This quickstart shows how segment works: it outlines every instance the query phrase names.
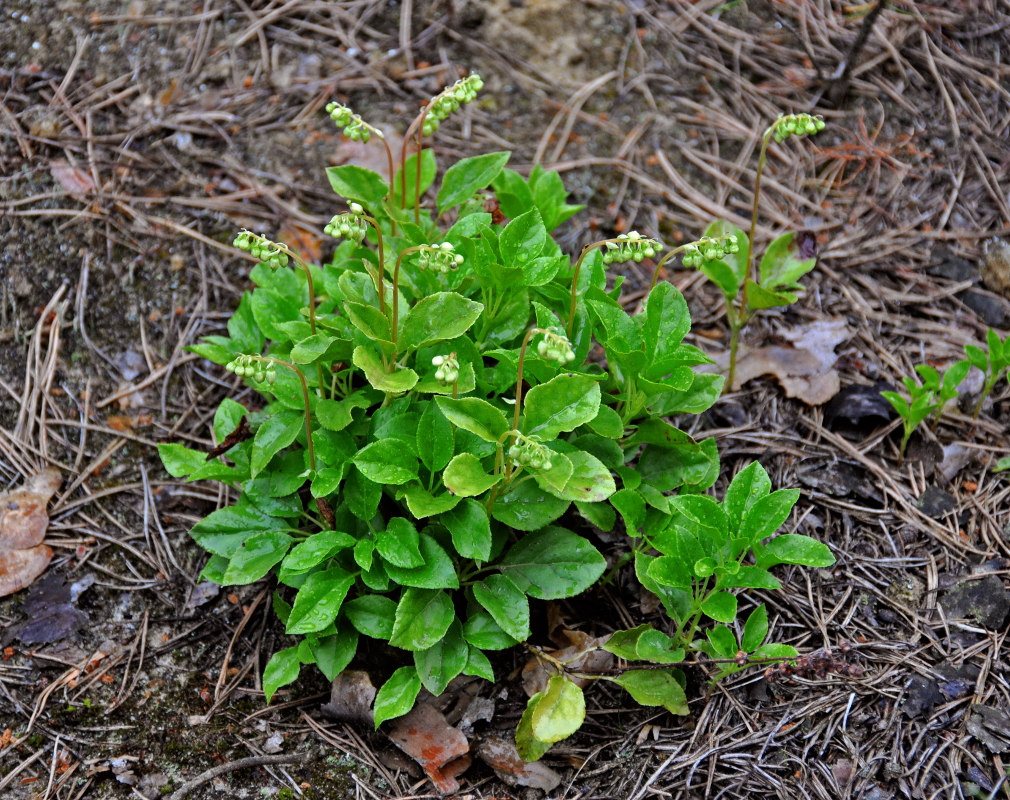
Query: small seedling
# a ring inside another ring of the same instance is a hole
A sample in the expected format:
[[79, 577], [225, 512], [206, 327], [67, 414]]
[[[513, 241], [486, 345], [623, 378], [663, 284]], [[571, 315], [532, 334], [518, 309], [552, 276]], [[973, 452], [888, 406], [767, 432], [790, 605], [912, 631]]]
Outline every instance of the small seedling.
[[903, 434], [899, 451], [899, 463], [903, 460], [907, 444], [911, 435], [919, 424], [940, 408], [940, 404], [934, 392], [929, 388], [911, 377], [904, 377], [902, 381], [909, 395], [908, 401], [898, 393], [893, 391], [882, 391], [881, 395], [887, 400], [903, 420]]
[[1010, 366], [1010, 336], [1002, 340], [993, 329], [989, 329], [987, 333], [988, 352], [972, 345], [965, 345], [965, 351], [969, 362], [983, 373], [985, 377], [983, 388], [973, 413], [973, 418], [977, 418], [987, 397], [991, 394], [993, 388]]
[[959, 387], [966, 377], [971, 367], [971, 363], [967, 360], [962, 360], [949, 367], [941, 376], [937, 369], [924, 363], [915, 367], [923, 387], [936, 395], [937, 408], [933, 420], [932, 428], [935, 430], [949, 401], [957, 397]]

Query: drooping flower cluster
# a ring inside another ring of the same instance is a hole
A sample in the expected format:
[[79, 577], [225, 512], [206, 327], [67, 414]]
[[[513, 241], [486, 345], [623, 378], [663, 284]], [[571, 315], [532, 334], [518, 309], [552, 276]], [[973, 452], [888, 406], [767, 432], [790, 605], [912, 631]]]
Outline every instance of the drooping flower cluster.
[[233, 245], [239, 249], [249, 253], [272, 269], [288, 266], [289, 258], [284, 250], [283, 246], [248, 231], [241, 231], [233, 241]]
[[453, 352], [446, 356], [439, 355], [432, 357], [432, 364], [437, 367], [435, 374], [436, 380], [443, 386], [450, 386], [459, 378], [459, 364], [456, 353]]
[[264, 382], [273, 385], [277, 378], [276, 368], [272, 363], [264, 361], [261, 356], [249, 355], [240, 355], [225, 365], [226, 370], [242, 377], [246, 377], [260, 383]]
[[551, 452], [548, 448], [538, 442], [523, 437], [517, 440], [508, 450], [508, 456], [523, 467], [535, 470], [549, 471], [553, 466], [550, 460]]
[[381, 131], [369, 125], [358, 115], [353, 113], [349, 108], [335, 102], [330, 102], [325, 108], [332, 121], [341, 128], [344, 135], [352, 140], [367, 143], [373, 134], [380, 139], [384, 138]]
[[539, 342], [537, 349], [540, 356], [546, 360], [553, 361], [563, 366], [575, 360], [575, 354], [569, 339], [564, 334], [550, 330], [545, 335], [544, 339]]
[[825, 123], [822, 118], [804, 113], [799, 114], [790, 114], [782, 117], [774, 124], [774, 139], [779, 144], [791, 135], [801, 136], [818, 132], [824, 129]]
[[722, 259], [727, 253], [734, 254], [739, 253], [739, 245], [733, 235], [724, 235], [716, 237], [703, 237], [699, 240], [684, 246], [683, 266], [694, 268], [701, 267], [704, 261], [714, 261]]
[[439, 245], [424, 247], [418, 251], [418, 260], [417, 265], [419, 269], [424, 270], [428, 269], [445, 274], [458, 268], [464, 261], [464, 255], [455, 252], [452, 243], [444, 242]]
[[426, 113], [421, 133], [425, 136], [430, 136], [438, 129], [440, 122], [445, 120], [463, 104], [471, 102], [483, 86], [483, 82], [479, 75], [473, 74], [458, 80], [450, 87], [444, 90], [433, 99]]
[[364, 218], [364, 208], [358, 203], [352, 201], [349, 205], [349, 212], [334, 216], [324, 228], [324, 233], [335, 238], [346, 238], [360, 245], [365, 238], [367, 232], [368, 224]]
[[626, 234], [619, 234], [617, 242], [607, 242], [603, 257], [604, 264], [620, 263], [631, 261], [641, 262], [645, 258], [651, 258], [657, 255], [664, 247], [663, 243], [657, 240], [644, 237], [636, 231], [632, 231]]

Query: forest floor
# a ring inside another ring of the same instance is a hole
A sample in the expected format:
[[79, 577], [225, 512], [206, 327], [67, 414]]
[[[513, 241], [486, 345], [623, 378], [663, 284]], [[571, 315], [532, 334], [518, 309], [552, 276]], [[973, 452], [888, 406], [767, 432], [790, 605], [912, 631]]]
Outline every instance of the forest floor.
[[[827, 541], [839, 559], [832, 569], [782, 571], [783, 590], [752, 594], [769, 608], [777, 640], [861, 665], [861, 677], [810, 673], [770, 684], [756, 667], [705, 692], [702, 671], [687, 719], [637, 708], [616, 690], [593, 689], [582, 732], [549, 751], [541, 779], [551, 798], [917, 798], [1010, 796], [1010, 592], [1010, 479], [991, 468], [1010, 451], [1010, 391], [1003, 381], [974, 422], [968, 397], [932, 432], [924, 425], [898, 463], [899, 425], [877, 394], [922, 363], [946, 367], [993, 329], [1010, 330], [1010, 189], [1010, 7], [1005, 0], [891, 1], [848, 63], [871, 3], [645, 0], [393, 0], [97, 0], [88, 3], [5, 0], [0, 38], [0, 481], [11, 489], [48, 464], [65, 478], [50, 507], [52, 565], [33, 586], [0, 601], [0, 797], [41, 799], [190, 797], [421, 798], [433, 790], [419, 767], [368, 725], [334, 722], [319, 710], [331, 687], [310, 671], [266, 706], [261, 688], [262, 666], [286, 641], [265, 583], [220, 590], [197, 579], [207, 556], [187, 536], [188, 527], [227, 498], [222, 488], [173, 480], [161, 468], [154, 446], [168, 439], [211, 448], [210, 420], [217, 402], [241, 389], [228, 374], [183, 349], [222, 328], [248, 284], [248, 265], [229, 244], [237, 228], [250, 227], [328, 257], [318, 231], [339, 207], [322, 169], [382, 153], [342, 140], [321, 109], [338, 98], [395, 138], [426, 99], [465, 70], [477, 70], [487, 83], [477, 103], [441, 127], [433, 143], [440, 162], [489, 150], [512, 150], [511, 167], [557, 169], [583, 211], [567, 223], [560, 243], [571, 253], [590, 240], [634, 229], [672, 241], [693, 239], [719, 216], [747, 227], [760, 132], [782, 112], [822, 113], [829, 127], [816, 137], [772, 148], [761, 206], [759, 237], [805, 228], [816, 236], [820, 259], [798, 304], [759, 317], [745, 333], [752, 376], [704, 415], [678, 421], [696, 437], [716, 437], [724, 470], [716, 494], [740, 465], [760, 458], [777, 486], [802, 488], [789, 528]], [[591, 635], [663, 617], [623, 571], [610, 586], [549, 611]], [[695, 326], [688, 340], [717, 356], [728, 340], [720, 297], [696, 272], [668, 274], [689, 300]], [[495, 685], [480, 689], [496, 709], [474, 738], [512, 731], [526, 702], [517, 675], [525, 656], [517, 651]], [[463, 797], [542, 797], [544, 790], [511, 786], [479, 758], [461, 778]], [[188, 783], [215, 766], [214, 779]]]

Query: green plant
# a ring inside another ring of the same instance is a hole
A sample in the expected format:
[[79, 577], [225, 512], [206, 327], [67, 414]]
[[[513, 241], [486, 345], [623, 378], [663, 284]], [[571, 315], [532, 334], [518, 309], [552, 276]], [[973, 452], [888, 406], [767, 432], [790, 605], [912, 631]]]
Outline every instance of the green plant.
[[941, 376], [937, 369], [927, 364], [917, 365], [915, 369], [924, 388], [934, 393], [937, 404], [932, 427], [935, 430], [948, 403], [958, 395], [958, 388], [966, 377], [971, 367], [971, 363], [965, 359], [950, 366]]
[[[661, 706], [678, 715], [688, 714], [683, 674], [678, 667], [689, 653], [706, 655], [716, 668], [711, 680], [717, 681], [753, 663], [795, 657], [798, 652], [791, 646], [766, 642], [769, 625], [766, 606], [760, 605], [749, 615], [740, 630], [733, 629], [738, 617], [737, 589], [778, 589], [782, 585], [768, 569], [781, 563], [818, 567], [830, 566], [835, 560], [827, 546], [807, 536], [792, 534], [774, 535], [789, 515], [799, 495], [798, 490], [771, 491], [770, 478], [756, 461], [737, 473], [721, 503], [702, 493], [666, 497], [661, 515], [654, 513], [626, 487], [611, 497], [634, 541], [635, 572], [643, 585], [659, 597], [676, 628], [670, 636], [648, 625], [614, 633], [601, 647], [629, 662], [647, 662], [614, 675], [585, 674], [555, 659], [545, 659], [547, 668], [554, 671], [546, 690], [531, 697], [516, 734], [520, 754], [529, 761], [540, 757], [552, 743], [571, 734], [581, 725], [586, 711], [581, 689], [574, 679], [606, 680], [619, 684], [641, 705]], [[649, 441], [660, 431], [656, 423], [643, 423], [637, 434]], [[707, 627], [701, 637], [704, 620], [718, 623]]]
[[1010, 336], [1002, 340], [993, 329], [988, 329], [987, 334], [987, 351], [972, 345], [966, 345], [965, 350], [968, 361], [982, 372], [985, 378], [982, 392], [978, 400], [973, 413], [973, 418], [977, 418], [985, 400], [990, 394], [994, 387], [1010, 366]]
[[899, 451], [899, 463], [903, 460], [907, 444], [911, 435], [919, 424], [940, 408], [940, 404], [933, 390], [911, 377], [906, 376], [901, 379], [909, 395], [908, 401], [898, 393], [893, 391], [884, 391], [880, 393], [890, 404], [900, 416], [903, 422], [903, 433]]
[[812, 251], [804, 253], [805, 245], [791, 232], [778, 237], [768, 245], [755, 272], [753, 266], [753, 248], [756, 230], [762, 175], [767, 159], [767, 151], [772, 138], [777, 144], [792, 136], [803, 136], [821, 131], [826, 126], [822, 119], [808, 114], [791, 114], [780, 117], [763, 132], [755, 182], [750, 229], [748, 234], [725, 220], [717, 220], [710, 225], [701, 240], [683, 246], [667, 254], [656, 267], [656, 271], [679, 251], [687, 251], [683, 258], [683, 265], [700, 269], [723, 293], [730, 332], [729, 368], [726, 389], [732, 390], [735, 374], [740, 332], [760, 309], [791, 305], [798, 299], [796, 292], [804, 288], [797, 282], [816, 266], [816, 258]]
[[[530, 601], [570, 598], [596, 583], [607, 567], [586, 523], [608, 530], [623, 518], [642, 582], [659, 594], [677, 621], [676, 647], [717, 654], [698, 635], [703, 616], [730, 621], [730, 589], [747, 586], [746, 575], [762, 575], [759, 586], [777, 585], [766, 569], [774, 563], [827, 562], [825, 553], [783, 556], [789, 536], [762, 543], [786, 517], [796, 494], [769, 493], [767, 477], [757, 465], [735, 480], [723, 505], [700, 494], [719, 477], [715, 440], [698, 441], [662, 418], [702, 412], [718, 399], [725, 379], [693, 369], [712, 360], [683, 340], [691, 327], [687, 303], [670, 283], [657, 283], [634, 315], [621, 303], [622, 277], [608, 291], [605, 264], [658, 254], [662, 244], [633, 233], [591, 244], [572, 265], [550, 233], [575, 212], [558, 175], [535, 167], [527, 179], [505, 167], [510, 153], [490, 153], [459, 161], [445, 170], [431, 208], [420, 203], [438, 173], [429, 149], [405, 160], [390, 180], [352, 164], [326, 170], [333, 189], [349, 203], [324, 229], [340, 241], [328, 265], [307, 264], [285, 247], [243, 231], [236, 244], [259, 261], [249, 275], [254, 283], [227, 324], [228, 336], [209, 336], [190, 350], [230, 370], [262, 397], [255, 411], [226, 398], [213, 417], [213, 433], [229, 461], [215, 460], [176, 442], [159, 445], [160, 456], [172, 476], [222, 481], [238, 490], [238, 499], [193, 526], [191, 536], [211, 554], [202, 576], [220, 584], [246, 584], [276, 573], [275, 611], [298, 643], [272, 654], [262, 677], [267, 699], [313, 663], [331, 680], [351, 662], [362, 634], [404, 651], [405, 661], [380, 688], [375, 703], [375, 725], [408, 712], [422, 686], [438, 695], [458, 673], [495, 679], [486, 652], [511, 647], [530, 636]], [[679, 709], [683, 691], [671, 672], [649, 678], [613, 677], [636, 697]], [[470, 80], [467, 95], [441, 93], [408, 130], [426, 133], [426, 114], [436, 121], [480, 85]], [[337, 121], [359, 135], [376, 130], [342, 112]], [[483, 209], [490, 186], [508, 223]], [[763, 640], [749, 620], [741, 648]], [[551, 679], [556, 691], [573, 698], [570, 687]], [[648, 644], [636, 644], [638, 654], [655, 655]]]

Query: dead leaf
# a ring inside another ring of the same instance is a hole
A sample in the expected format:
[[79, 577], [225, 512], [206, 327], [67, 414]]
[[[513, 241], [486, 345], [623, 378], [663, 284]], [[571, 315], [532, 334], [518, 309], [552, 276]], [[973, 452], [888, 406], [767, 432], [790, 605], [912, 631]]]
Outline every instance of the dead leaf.
[[493, 734], [484, 737], [476, 744], [476, 754], [497, 773], [499, 778], [510, 785], [536, 788], [550, 792], [561, 783], [561, 776], [541, 762], [524, 762], [518, 754], [514, 741], [503, 736]]
[[992, 753], [1000, 754], [1010, 750], [1010, 718], [1006, 711], [992, 707], [975, 705], [966, 726], [969, 733], [988, 748]]
[[375, 723], [371, 707], [376, 694], [376, 690], [367, 672], [359, 670], [344, 670], [332, 682], [330, 702], [321, 707], [321, 711], [331, 718], [340, 721], [354, 721], [369, 725]]
[[0, 498], [0, 597], [15, 593], [29, 585], [46, 569], [53, 555], [52, 550], [42, 543], [48, 526], [47, 504], [62, 482], [62, 477], [58, 470], [47, 468], [27, 480], [23, 487]]
[[[563, 634], [574, 644], [563, 649], [543, 652], [564, 663], [568, 669], [574, 672], [592, 672], [610, 668], [614, 662], [614, 655], [597, 648], [605, 642], [607, 637], [598, 638], [589, 636], [583, 632], [566, 630]], [[545, 689], [549, 680], [556, 672], [555, 667], [547, 660], [534, 657], [527, 662], [522, 671], [523, 687], [529, 697]], [[573, 677], [573, 681], [582, 688], [588, 685], [590, 679]]]
[[[754, 347], [740, 346], [732, 389], [736, 390], [753, 378], [767, 374], [775, 375], [788, 397], [795, 397], [812, 406], [820, 405], [831, 399], [840, 389], [839, 375], [833, 368], [837, 358], [833, 350], [850, 336], [847, 322], [843, 319], [824, 319], [782, 334], [784, 338], [794, 342], [795, 346], [773, 346]], [[714, 357], [723, 372], [728, 370], [729, 356], [727, 352]]]
[[285, 222], [281, 227], [279, 233], [279, 239], [304, 260], [308, 262], [319, 263], [322, 256], [322, 246], [323, 238], [312, 231], [295, 223]]
[[389, 737], [396, 745], [420, 764], [429, 778], [441, 794], [451, 794], [459, 790], [458, 776], [470, 766], [469, 743], [462, 733], [448, 724], [443, 714], [429, 704], [422, 702], [417, 705], [407, 714], [394, 721]]
[[95, 190], [95, 184], [90, 174], [81, 168], [73, 166], [64, 160], [55, 160], [50, 165], [50, 172], [53, 178], [58, 181], [65, 191], [76, 198], [81, 199]]
[[225, 436], [224, 440], [218, 445], [209, 451], [206, 456], [206, 461], [210, 461], [215, 458], [223, 454], [236, 445], [254, 436], [248, 424], [246, 415], [242, 415], [235, 429]]

